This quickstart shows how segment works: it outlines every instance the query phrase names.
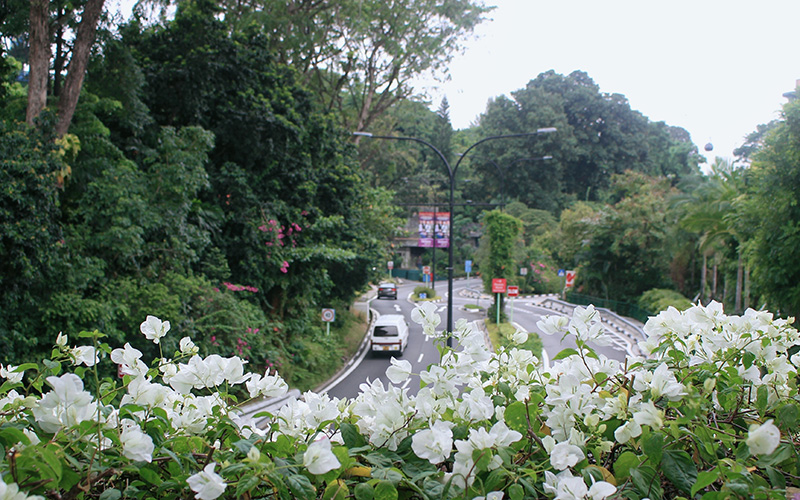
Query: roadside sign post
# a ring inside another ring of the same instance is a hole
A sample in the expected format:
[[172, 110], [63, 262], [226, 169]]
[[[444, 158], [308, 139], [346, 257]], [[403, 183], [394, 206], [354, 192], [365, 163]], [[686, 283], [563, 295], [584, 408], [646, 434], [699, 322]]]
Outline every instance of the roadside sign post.
[[329, 308], [323, 308], [321, 312], [321, 317], [322, 321], [326, 323], [326, 333], [329, 337], [330, 333], [330, 327], [331, 323], [335, 320], [335, 309]]
[[492, 292], [496, 294], [496, 323], [499, 329], [500, 317], [500, 295], [506, 292], [506, 288], [507, 280], [503, 278], [493, 278], [492, 281]]
[[388, 261], [387, 265], [389, 272], [390, 280], [393, 276], [393, 272], [392, 272], [394, 265], [393, 261]]
[[422, 267], [423, 277], [423, 283], [427, 283], [432, 280], [431, 279], [431, 267], [429, 266], [424, 266]]
[[565, 270], [565, 283], [563, 295], [562, 299], [566, 300], [566, 291], [574, 286], [574, 282], [576, 274], [574, 270]]
[[465, 271], [467, 275], [467, 279], [469, 279], [472, 267], [472, 260], [465, 260]]
[[510, 307], [509, 324], [513, 324], [513, 313], [514, 305], [513, 307], [514, 298], [519, 295], [519, 286], [507, 286], [507, 292], [508, 296], [511, 302]]

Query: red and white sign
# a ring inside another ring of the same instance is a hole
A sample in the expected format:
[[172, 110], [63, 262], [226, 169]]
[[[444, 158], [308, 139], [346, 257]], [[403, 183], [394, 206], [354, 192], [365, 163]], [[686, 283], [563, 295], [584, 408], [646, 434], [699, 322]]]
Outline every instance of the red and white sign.
[[506, 288], [507, 280], [503, 278], [496, 278], [492, 280], [492, 293], [506, 293]]
[[423, 266], [422, 269], [423, 274], [431, 275], [431, 266]]
[[509, 286], [508, 285], [507, 290], [508, 297], [517, 297], [519, 294], [519, 287], [517, 286]]
[[574, 270], [567, 270], [565, 274], [565, 288], [570, 288], [574, 286], [574, 282], [576, 274]]
[[323, 308], [321, 314], [321, 318], [323, 322], [333, 322], [335, 319], [335, 309], [325, 308]]
[[389, 270], [392, 270], [394, 267], [394, 262], [392, 261], [388, 261], [387, 266]]

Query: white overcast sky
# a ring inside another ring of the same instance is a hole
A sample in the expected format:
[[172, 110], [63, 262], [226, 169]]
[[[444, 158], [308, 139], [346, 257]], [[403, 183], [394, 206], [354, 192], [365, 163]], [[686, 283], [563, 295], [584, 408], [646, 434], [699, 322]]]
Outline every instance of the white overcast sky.
[[710, 162], [716, 156], [733, 159], [732, 152], [756, 126], [779, 117], [784, 92], [793, 90], [800, 75], [799, 43], [800, 0], [660, 0], [487, 0], [485, 4], [498, 6], [477, 30], [465, 53], [456, 57], [449, 69], [451, 80], [430, 92], [434, 111], [444, 95], [449, 99], [451, 124], [458, 129], [468, 127], [486, 108], [487, 100], [522, 88], [541, 73], [550, 70], [566, 75], [577, 69], [586, 72], [604, 93], [625, 94], [631, 107], [650, 119], [685, 128], [702, 154], [705, 143], [712, 142], [714, 151], [706, 155]]

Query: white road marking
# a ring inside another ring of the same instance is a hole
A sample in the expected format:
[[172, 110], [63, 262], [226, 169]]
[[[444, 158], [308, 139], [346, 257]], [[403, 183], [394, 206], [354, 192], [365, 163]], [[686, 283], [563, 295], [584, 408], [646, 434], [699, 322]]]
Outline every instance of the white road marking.
[[409, 384], [411, 380], [412, 379], [408, 378], [406, 380], [401, 387], [403, 389], [405, 389]]
[[401, 312], [401, 308], [398, 304], [394, 304], [395, 311], [400, 312]]
[[422, 360], [424, 356], [424, 353], [420, 353], [419, 357], [418, 358], [417, 363], [420, 363]]
[[448, 306], [441, 306], [437, 311], [437, 312], [441, 312], [446, 311], [447, 307]]

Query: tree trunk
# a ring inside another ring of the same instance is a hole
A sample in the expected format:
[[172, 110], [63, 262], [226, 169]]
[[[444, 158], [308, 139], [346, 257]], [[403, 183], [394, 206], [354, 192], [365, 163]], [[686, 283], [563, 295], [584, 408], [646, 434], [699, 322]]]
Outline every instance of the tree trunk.
[[57, 137], [62, 137], [68, 130], [76, 108], [91, 50], [95, 39], [96, 29], [103, 7], [105, 0], [88, 0], [83, 10], [77, 32], [70, 61], [63, 91], [59, 100], [58, 122], [56, 128]]
[[28, 85], [28, 98], [26, 114], [26, 123], [33, 125], [35, 119], [46, 106], [50, 57], [49, 34], [49, 0], [30, 0], [29, 74]]
[[53, 96], [58, 97], [61, 92], [62, 75], [65, 61], [64, 36], [64, 19], [66, 19], [67, 14], [64, 8], [60, 6], [57, 13], [55, 39], [55, 54], [53, 64]]
[[741, 314], [742, 310], [741, 306], [742, 304], [743, 273], [743, 264], [742, 260], [741, 249], [738, 253], [737, 272], [737, 277], [735, 299], [735, 303], [734, 310], [735, 314]]
[[750, 273], [749, 266], [745, 266], [744, 287], [744, 308], [746, 309], [750, 308]]
[[716, 299], [717, 295], [718, 268], [717, 263], [716, 254], [714, 257], [712, 281], [711, 300]]
[[701, 276], [700, 293], [699, 295], [701, 304], [705, 305], [706, 301], [705, 292], [706, 294], [707, 280], [707, 256], [704, 252], [703, 257], [703, 261], [701, 271]]

